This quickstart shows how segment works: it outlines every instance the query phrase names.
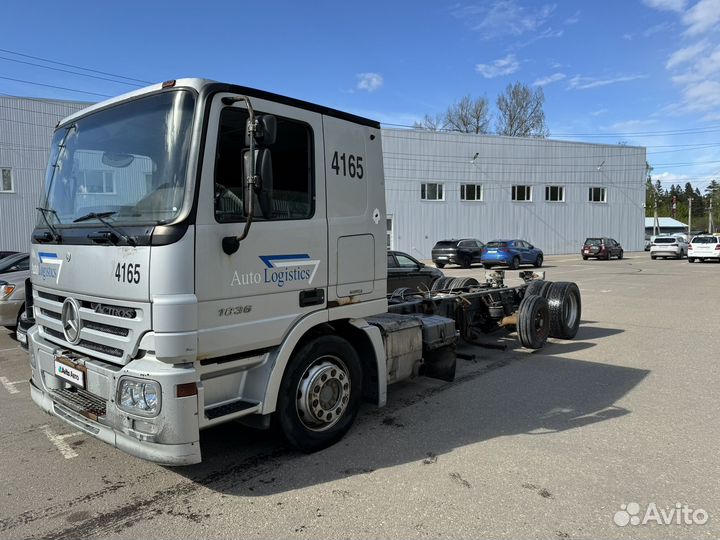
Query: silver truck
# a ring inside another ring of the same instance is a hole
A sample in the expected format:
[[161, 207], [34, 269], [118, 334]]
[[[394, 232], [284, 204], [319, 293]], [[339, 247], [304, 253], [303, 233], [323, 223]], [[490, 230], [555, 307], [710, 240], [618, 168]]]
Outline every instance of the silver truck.
[[420, 375], [452, 380], [455, 372], [457, 339], [477, 340], [480, 333], [512, 328], [526, 347], [541, 348], [548, 336], [573, 338], [580, 322], [580, 295], [574, 283], [549, 283], [528, 271], [526, 286], [505, 287], [502, 272], [490, 273], [488, 282], [447, 278], [438, 280], [431, 291], [387, 291], [384, 183], [380, 128], [377, 122], [313, 104], [257, 90], [200, 79], [183, 79], [154, 85], [87, 108], [63, 120], [56, 128], [31, 251], [31, 280], [22, 327], [26, 332], [32, 370], [31, 393], [36, 405], [73, 426], [128, 453], [166, 465], [185, 465], [201, 462], [200, 430], [231, 420], [266, 429], [274, 420], [294, 447], [310, 452], [332, 445], [350, 429], [362, 400], [384, 406], [388, 384]]

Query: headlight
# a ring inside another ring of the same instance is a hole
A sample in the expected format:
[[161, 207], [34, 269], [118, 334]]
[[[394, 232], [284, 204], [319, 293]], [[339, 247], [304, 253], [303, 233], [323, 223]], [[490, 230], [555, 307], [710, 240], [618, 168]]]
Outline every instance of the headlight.
[[0, 286], [0, 299], [5, 300], [9, 298], [12, 294], [16, 288], [14, 284], [4, 283]]
[[161, 408], [161, 386], [155, 381], [145, 380], [128, 377], [122, 377], [119, 382], [116, 403], [121, 410], [138, 415], [150, 417], [157, 416]]

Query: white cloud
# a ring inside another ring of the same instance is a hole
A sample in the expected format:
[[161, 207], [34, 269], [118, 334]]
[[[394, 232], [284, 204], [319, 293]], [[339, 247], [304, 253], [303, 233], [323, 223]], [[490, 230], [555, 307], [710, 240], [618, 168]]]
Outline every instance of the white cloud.
[[595, 88], [614, 84], [647, 78], [647, 75], [637, 75], [621, 76], [605, 79], [601, 79], [577, 75], [569, 80], [569, 88], [579, 90]]
[[566, 75], [563, 73], [558, 72], [540, 79], [539, 79], [532, 83], [533, 86], [543, 86], [565, 79]]
[[358, 80], [356, 88], [359, 90], [363, 90], [368, 92], [372, 92], [380, 88], [383, 84], [384, 80], [381, 74], [375, 73], [370, 72], [368, 73], [362, 73], [355, 75]]
[[602, 108], [595, 111], [590, 112], [590, 115], [596, 117], [601, 116], [609, 112], [607, 108]]
[[684, 24], [688, 26], [686, 34], [690, 36], [696, 36], [704, 33], [710, 30], [720, 22], [720, 0], [699, 0], [696, 4], [685, 13], [682, 18]]
[[671, 55], [667, 62], [666, 67], [669, 70], [683, 63], [690, 61], [704, 51], [708, 45], [706, 42], [701, 42], [694, 45], [680, 49]]
[[682, 12], [685, 8], [687, 1], [685, 0], [642, 0], [646, 5], [652, 8], [660, 10], [669, 11]]
[[707, 80], [689, 86], [684, 90], [685, 106], [687, 110], [691, 111], [700, 112], [710, 111], [715, 114], [720, 105], [720, 82]]
[[697, 58], [695, 62], [683, 73], [673, 76], [672, 80], [677, 83], [683, 85], [707, 80], [716, 77], [720, 72], [720, 45], [709, 54], [705, 54]]
[[518, 70], [520, 66], [520, 63], [514, 54], [508, 54], [506, 57], [498, 59], [489, 64], [476, 64], [475, 69], [484, 77], [489, 79], [500, 76], [512, 74]]
[[659, 33], [664, 32], [671, 29], [673, 25], [667, 22], [663, 22], [653, 26], [643, 31], [642, 35], [647, 38]]
[[565, 19], [564, 24], [569, 25], [577, 24], [580, 20], [580, 11], [576, 11], [575, 14]]
[[642, 130], [655, 123], [655, 120], [626, 120], [628, 121], [617, 122], [613, 124], [609, 127], [609, 131], [627, 133], [634, 133]]
[[530, 32], [536, 32], [543, 26], [556, 9], [556, 4], [548, 4], [535, 8], [531, 8], [519, 5], [516, 0], [495, 0], [485, 3], [458, 7], [452, 12], [455, 17], [464, 20], [471, 29], [480, 33], [485, 40], [507, 35], [518, 36]]

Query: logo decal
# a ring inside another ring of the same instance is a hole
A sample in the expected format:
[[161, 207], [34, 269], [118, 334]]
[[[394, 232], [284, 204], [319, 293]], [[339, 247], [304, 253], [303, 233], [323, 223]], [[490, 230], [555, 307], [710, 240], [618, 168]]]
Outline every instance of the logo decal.
[[39, 252], [38, 255], [40, 263], [37, 274], [41, 277], [43, 281], [47, 279], [52, 279], [58, 281], [63, 261], [56, 253], [48, 252]]
[[250, 285], [273, 284], [279, 288], [290, 282], [304, 282], [311, 285], [321, 261], [311, 259], [309, 254], [289, 254], [287, 255], [268, 255], [259, 257], [266, 267], [261, 272], [249, 272], [241, 275], [236, 271], [231, 282], [231, 286], [240, 285]]

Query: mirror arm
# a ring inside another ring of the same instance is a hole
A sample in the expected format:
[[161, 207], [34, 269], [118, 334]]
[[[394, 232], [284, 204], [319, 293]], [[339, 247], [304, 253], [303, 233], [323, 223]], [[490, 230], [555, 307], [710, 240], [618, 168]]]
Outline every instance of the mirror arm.
[[[249, 116], [248, 131], [250, 135], [250, 142], [251, 170], [246, 179], [246, 184], [252, 189], [244, 191], [253, 194], [257, 183], [256, 167], [255, 160], [255, 137], [258, 127], [258, 123], [253, 109], [249, 99], [246, 95], [236, 98], [223, 98], [223, 103], [227, 103], [231, 99], [230, 103], [241, 100], [245, 101], [248, 111]], [[248, 201], [243, 201], [248, 209], [244, 229], [240, 236], [232, 236], [224, 237], [222, 241], [222, 246], [223, 250], [226, 254], [231, 255], [239, 249], [239, 243], [247, 237], [254, 215], [254, 198], [251, 194]]]

